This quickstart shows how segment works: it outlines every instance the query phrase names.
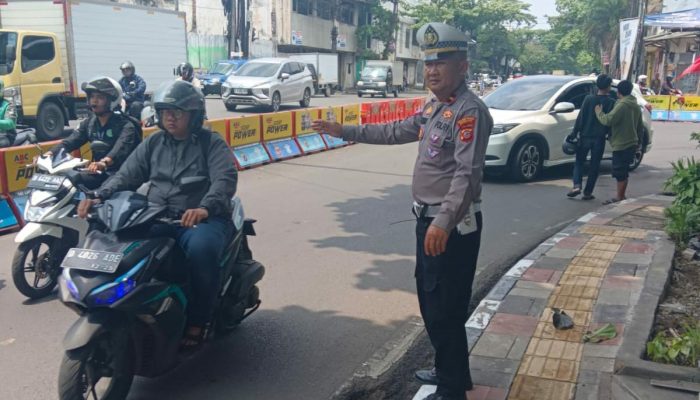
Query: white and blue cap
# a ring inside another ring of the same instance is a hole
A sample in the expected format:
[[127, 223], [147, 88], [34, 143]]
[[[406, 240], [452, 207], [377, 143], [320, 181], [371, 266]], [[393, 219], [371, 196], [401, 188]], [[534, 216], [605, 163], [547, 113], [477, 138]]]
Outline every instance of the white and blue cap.
[[431, 22], [422, 26], [417, 33], [417, 40], [424, 54], [424, 61], [434, 61], [448, 57], [455, 52], [467, 52], [470, 40], [469, 36], [456, 28], [443, 23]]

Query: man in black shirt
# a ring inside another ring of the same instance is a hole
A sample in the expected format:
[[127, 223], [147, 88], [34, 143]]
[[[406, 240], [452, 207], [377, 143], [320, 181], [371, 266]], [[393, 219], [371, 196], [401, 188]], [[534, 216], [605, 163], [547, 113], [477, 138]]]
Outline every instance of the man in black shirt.
[[597, 120], [594, 110], [597, 105], [601, 105], [606, 113], [612, 110], [615, 102], [609, 95], [612, 79], [606, 74], [597, 76], [596, 83], [598, 90], [597, 95], [589, 95], [584, 100], [572, 132], [566, 140], [572, 142], [578, 141], [578, 145], [573, 175], [573, 189], [566, 195], [572, 198], [581, 195], [583, 167], [590, 151], [591, 156], [588, 176], [582, 199], [587, 200], [594, 200], [593, 191], [598, 176], [600, 164], [605, 148], [606, 138], [609, 133], [609, 128], [604, 126]]

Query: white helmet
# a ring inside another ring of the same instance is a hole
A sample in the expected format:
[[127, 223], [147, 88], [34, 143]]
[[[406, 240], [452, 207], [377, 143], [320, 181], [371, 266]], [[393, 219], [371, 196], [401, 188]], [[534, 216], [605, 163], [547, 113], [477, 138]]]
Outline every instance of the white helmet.
[[98, 76], [87, 82], [83, 82], [81, 88], [88, 96], [94, 92], [98, 92], [107, 96], [110, 101], [110, 111], [117, 109], [121, 105], [122, 97], [122, 90], [120, 84], [115, 80], [109, 77], [103, 76]]
[[639, 75], [638, 80], [638, 81], [642, 82], [640, 81], [646, 81], [648, 79], [647, 75]]

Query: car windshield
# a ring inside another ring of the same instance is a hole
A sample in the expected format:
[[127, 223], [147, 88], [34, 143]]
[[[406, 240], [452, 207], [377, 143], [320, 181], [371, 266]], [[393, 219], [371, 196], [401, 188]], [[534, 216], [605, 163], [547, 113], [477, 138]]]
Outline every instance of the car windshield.
[[223, 74], [221, 75], [228, 73], [234, 66], [233, 64], [223, 63], [218, 63], [212, 69], [210, 73], [215, 74]]
[[260, 77], [270, 77], [274, 76], [279, 68], [279, 64], [274, 63], [249, 62], [245, 64], [235, 72], [235, 76]]
[[524, 79], [509, 81], [482, 99], [489, 108], [507, 110], [520, 110], [524, 111], [537, 110], [541, 109], [544, 105], [567, 81], [562, 79]]
[[0, 32], [0, 75], [6, 75], [11, 73], [14, 67], [15, 55], [17, 44], [17, 34], [13, 32]]
[[362, 76], [364, 77], [379, 78], [386, 78], [387, 73], [387, 69], [382, 67], [365, 67], [362, 72]]

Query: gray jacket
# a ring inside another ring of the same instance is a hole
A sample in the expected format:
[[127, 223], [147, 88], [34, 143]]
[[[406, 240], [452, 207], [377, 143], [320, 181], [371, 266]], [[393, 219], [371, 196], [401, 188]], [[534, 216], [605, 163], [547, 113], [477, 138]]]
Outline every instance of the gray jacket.
[[488, 109], [478, 97], [462, 85], [448, 102], [441, 102], [434, 98], [427, 102], [422, 112], [416, 114], [400, 122], [380, 125], [344, 126], [342, 135], [344, 140], [376, 144], [400, 144], [419, 141], [419, 151], [414, 169], [412, 190], [415, 202], [426, 205], [440, 205], [440, 210], [433, 220], [432, 224], [449, 232], [465, 217], [471, 204], [480, 202], [482, 177], [486, 150], [493, 125], [493, 121]]
[[[207, 208], [210, 216], [231, 216], [230, 200], [236, 192], [237, 174], [232, 153], [221, 137], [207, 130], [203, 129], [180, 142], [164, 131], [154, 133], [138, 146], [127, 159], [118, 172], [97, 191], [98, 195], [103, 198], [108, 198], [115, 192], [127, 190], [135, 190], [145, 182], [150, 182], [148, 193], [148, 201], [167, 206], [170, 216], [177, 218], [186, 210], [201, 207]], [[189, 181], [197, 181], [198, 176], [202, 182], [183, 189], [181, 185]]]

